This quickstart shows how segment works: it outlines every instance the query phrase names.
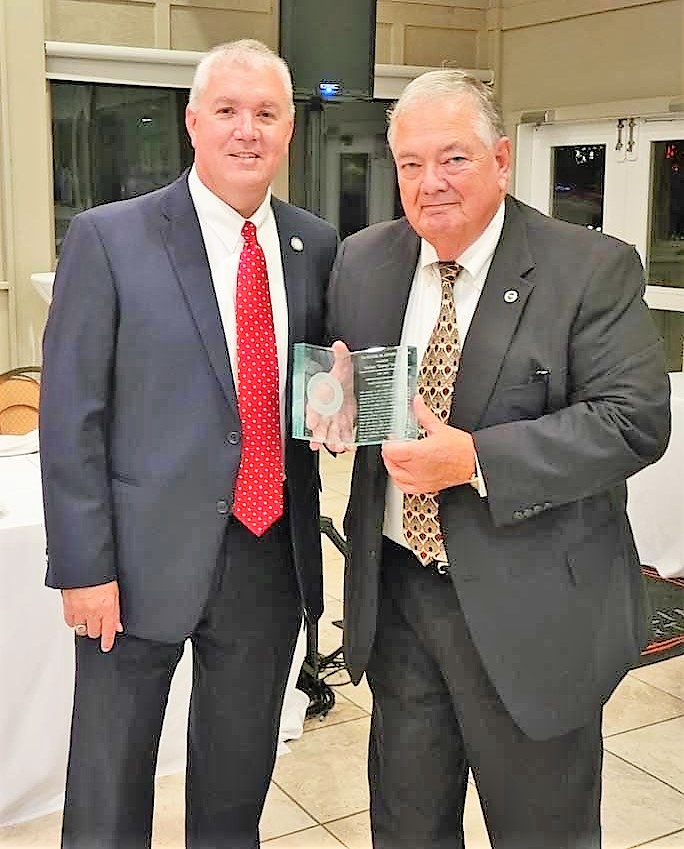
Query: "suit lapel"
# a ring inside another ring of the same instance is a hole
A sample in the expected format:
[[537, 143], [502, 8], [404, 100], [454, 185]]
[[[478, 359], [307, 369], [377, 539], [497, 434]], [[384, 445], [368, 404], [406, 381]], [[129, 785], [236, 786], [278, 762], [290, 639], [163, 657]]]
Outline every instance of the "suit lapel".
[[419, 255], [420, 241], [418, 236], [405, 219], [399, 219], [392, 231], [391, 237], [383, 254], [383, 260], [371, 273], [377, 282], [378, 296], [373, 303], [369, 303], [370, 315], [378, 332], [378, 338], [375, 345], [397, 346], [400, 342], [406, 309]]
[[306, 263], [306, 253], [313, 247], [307, 243], [307, 235], [298, 225], [300, 221], [293, 208], [276, 198], [272, 198], [272, 204], [279, 240], [288, 311], [289, 344], [304, 340], [306, 336], [306, 286], [308, 278]]
[[534, 283], [525, 277], [535, 264], [529, 249], [523, 215], [513, 199], [507, 196], [503, 230], [463, 347], [454, 393], [454, 399], [450, 421], [455, 426], [469, 431], [475, 429], [485, 409], [496, 382], [512, 338]]
[[[290, 353], [295, 342], [306, 340], [307, 299], [306, 288], [311, 272], [307, 268], [307, 253], [313, 246], [307, 243], [307, 233], [298, 226], [301, 222], [294, 208], [276, 198], [272, 198], [272, 205], [279, 239], [288, 314], [288, 348], [286, 390], [285, 398], [291, 399], [292, 365], [292, 357]], [[291, 433], [291, 407], [288, 399], [285, 415], [286, 433]]]
[[205, 248], [196, 212], [189, 193], [186, 174], [171, 185], [162, 202], [162, 220], [161, 233], [173, 267], [211, 365], [228, 403], [237, 411], [237, 401], [225, 338]]

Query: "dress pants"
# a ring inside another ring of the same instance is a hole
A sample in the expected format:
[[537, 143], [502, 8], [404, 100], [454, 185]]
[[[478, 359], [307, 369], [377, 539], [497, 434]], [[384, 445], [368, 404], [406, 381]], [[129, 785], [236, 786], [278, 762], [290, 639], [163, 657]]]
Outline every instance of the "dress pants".
[[371, 822], [375, 849], [456, 849], [464, 846], [463, 814], [469, 767], [476, 784], [493, 849], [597, 849], [600, 845], [600, 800], [602, 749], [600, 712], [591, 724], [557, 738], [537, 742], [523, 734], [504, 707], [479, 658], [450, 578], [422, 566], [410, 551], [386, 539], [383, 545], [381, 596], [377, 634], [367, 674], [374, 701], [369, 749], [369, 778], [371, 790]]
[[[186, 846], [190, 849], [254, 849], [259, 846], [258, 825], [274, 764], [282, 701], [301, 618], [301, 606], [289, 539], [288, 521], [285, 517], [258, 539], [235, 520], [230, 518], [213, 586], [201, 620], [190, 637], [193, 654], [193, 677], [189, 719], [186, 785]], [[102, 653], [96, 640], [76, 637], [76, 682], [62, 839], [63, 849], [143, 849], [151, 844], [155, 766], [163, 718], [172, 676], [183, 650], [184, 641], [174, 644], [160, 643], [120, 634], [111, 653]]]

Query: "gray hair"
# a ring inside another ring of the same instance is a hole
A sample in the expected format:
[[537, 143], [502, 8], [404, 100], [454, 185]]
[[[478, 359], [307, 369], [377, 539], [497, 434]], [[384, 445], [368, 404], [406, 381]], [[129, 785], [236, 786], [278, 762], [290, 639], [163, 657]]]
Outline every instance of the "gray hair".
[[502, 114], [491, 87], [474, 77], [459, 69], [441, 69], [423, 73], [408, 84], [395, 104], [387, 111], [388, 125], [387, 137], [391, 148], [393, 134], [396, 121], [402, 114], [413, 106], [437, 99], [447, 98], [458, 99], [467, 97], [476, 109], [478, 119], [476, 129], [477, 135], [486, 146], [493, 147], [500, 137], [505, 136]]
[[204, 56], [196, 67], [188, 102], [191, 109], [196, 109], [207, 86], [214, 67], [225, 62], [234, 62], [255, 69], [271, 67], [280, 75], [286, 93], [290, 115], [294, 115], [293, 89], [290, 71], [286, 62], [266, 45], [256, 39], [243, 39], [218, 45], [213, 48]]

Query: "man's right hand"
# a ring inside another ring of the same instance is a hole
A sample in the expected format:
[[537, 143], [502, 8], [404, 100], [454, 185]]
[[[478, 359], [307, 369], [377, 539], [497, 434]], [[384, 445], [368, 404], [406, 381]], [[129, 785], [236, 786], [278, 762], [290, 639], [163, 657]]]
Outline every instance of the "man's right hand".
[[[102, 651], [107, 653], [113, 647], [116, 635], [124, 630], [120, 618], [119, 591], [117, 580], [105, 584], [87, 587], [62, 590], [64, 619], [67, 625], [75, 629], [78, 635], [95, 639], [100, 638]], [[82, 633], [78, 626], [85, 626], [86, 630]]]

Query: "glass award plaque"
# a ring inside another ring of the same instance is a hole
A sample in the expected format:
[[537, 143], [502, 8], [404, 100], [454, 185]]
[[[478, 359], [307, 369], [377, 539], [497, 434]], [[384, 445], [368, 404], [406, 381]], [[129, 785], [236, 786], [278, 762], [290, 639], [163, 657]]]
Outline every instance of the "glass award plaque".
[[343, 444], [347, 446], [379, 444], [389, 440], [417, 439], [418, 429], [412, 403], [417, 384], [417, 354], [414, 346], [383, 347], [341, 353], [332, 349], [296, 342], [294, 346], [292, 434], [295, 438], [329, 444]]

